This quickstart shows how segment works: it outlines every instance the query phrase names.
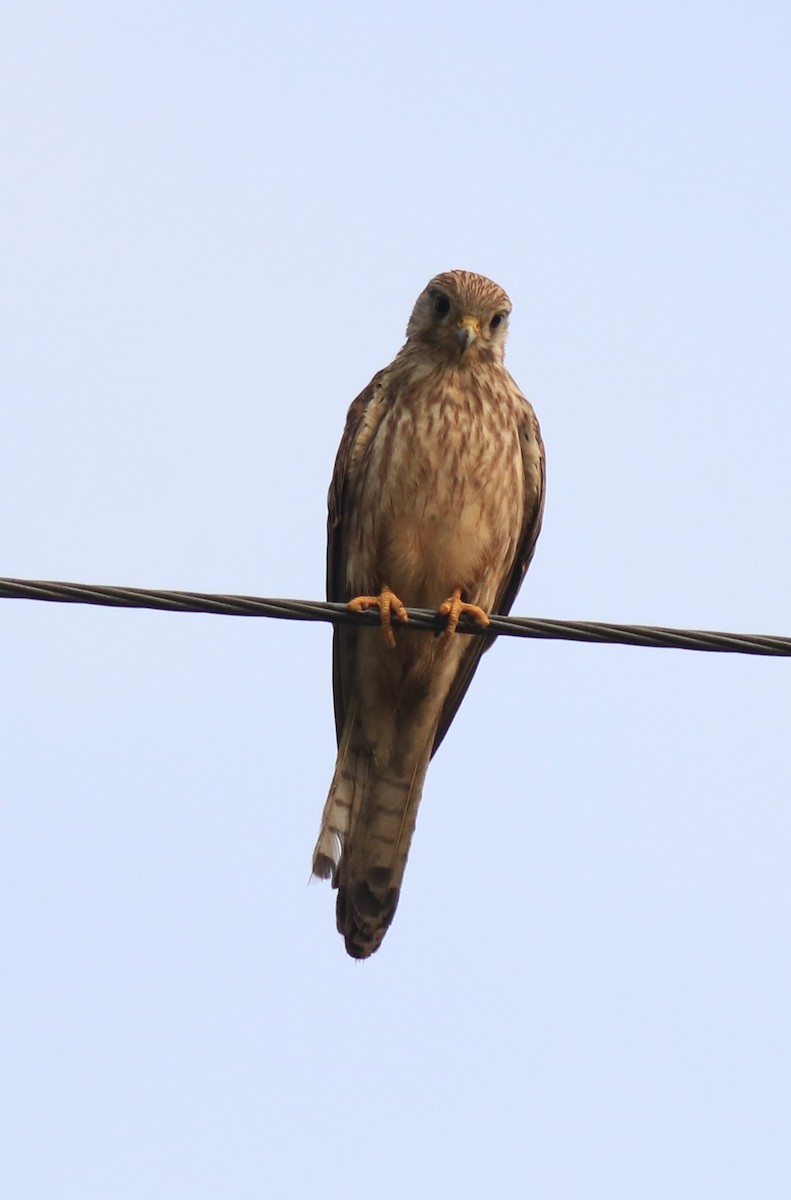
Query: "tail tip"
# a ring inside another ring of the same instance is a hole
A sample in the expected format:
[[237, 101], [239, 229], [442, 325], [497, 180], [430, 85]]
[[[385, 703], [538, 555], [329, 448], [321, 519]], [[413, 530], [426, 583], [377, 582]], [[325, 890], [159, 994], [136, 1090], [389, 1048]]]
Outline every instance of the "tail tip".
[[353, 958], [361, 960], [369, 957], [378, 950], [395, 915], [400, 895], [400, 889], [394, 886], [389, 888], [382, 895], [377, 895], [365, 881], [359, 881], [352, 889], [342, 886], [338, 890], [336, 913], [338, 930], [344, 938], [347, 953]]
[[336, 862], [332, 856], [323, 852], [317, 850], [314, 855], [312, 867], [312, 875], [317, 878], [324, 880], [332, 878], [336, 868]]
[[323, 880], [332, 879], [334, 883], [340, 861], [342, 850], [341, 836], [333, 829], [323, 829], [320, 835], [313, 854], [312, 875]]

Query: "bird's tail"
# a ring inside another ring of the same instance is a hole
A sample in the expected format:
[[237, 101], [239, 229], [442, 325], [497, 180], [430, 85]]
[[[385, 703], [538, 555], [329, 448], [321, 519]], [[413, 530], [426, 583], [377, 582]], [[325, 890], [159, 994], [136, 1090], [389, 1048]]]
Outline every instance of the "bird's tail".
[[350, 735], [343, 737], [313, 859], [313, 873], [322, 878], [330, 878], [337, 889], [337, 926], [352, 957], [364, 959], [377, 950], [395, 914], [430, 753], [430, 742], [423, 755], [404, 762], [391, 761], [384, 770], [377, 762], [372, 748], [353, 744]]

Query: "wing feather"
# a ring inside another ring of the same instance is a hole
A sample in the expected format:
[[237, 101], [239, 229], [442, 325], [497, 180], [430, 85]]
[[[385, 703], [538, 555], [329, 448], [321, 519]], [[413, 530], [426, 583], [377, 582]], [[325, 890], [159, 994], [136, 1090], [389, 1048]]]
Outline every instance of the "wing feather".
[[[371, 418], [378, 408], [372, 402], [381, 392], [383, 380], [387, 372], [383, 370], [377, 373], [366, 387], [353, 401], [348, 411], [344, 431], [336, 458], [328, 498], [328, 525], [326, 591], [328, 601], [343, 602], [352, 598], [346, 593], [346, 554], [344, 542], [344, 519], [347, 512], [350, 492], [354, 492], [361, 447], [368, 443], [375, 430], [378, 419], [372, 425]], [[356, 649], [357, 631], [353, 624], [335, 624], [333, 639], [333, 690], [336, 736], [339, 743], [343, 732], [349, 688], [348, 676]]]

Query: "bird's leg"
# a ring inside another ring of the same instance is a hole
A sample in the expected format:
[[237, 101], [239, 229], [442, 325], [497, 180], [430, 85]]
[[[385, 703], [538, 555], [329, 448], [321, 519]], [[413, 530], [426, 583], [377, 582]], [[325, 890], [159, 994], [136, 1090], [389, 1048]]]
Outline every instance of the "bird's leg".
[[387, 585], [383, 585], [380, 594], [376, 596], [359, 596], [349, 601], [347, 607], [352, 611], [361, 612], [373, 607], [379, 607], [382, 629], [386, 643], [390, 648], [394, 648], [396, 643], [392, 625], [392, 617], [403, 623], [407, 622], [408, 614], [402, 602]]
[[461, 600], [461, 589], [457, 588], [449, 598], [441, 604], [438, 611], [441, 616], [447, 616], [447, 624], [442, 636], [449, 642], [456, 630], [460, 616], [463, 614], [471, 616], [478, 625], [485, 628], [489, 623], [488, 614], [478, 605], [468, 603]]

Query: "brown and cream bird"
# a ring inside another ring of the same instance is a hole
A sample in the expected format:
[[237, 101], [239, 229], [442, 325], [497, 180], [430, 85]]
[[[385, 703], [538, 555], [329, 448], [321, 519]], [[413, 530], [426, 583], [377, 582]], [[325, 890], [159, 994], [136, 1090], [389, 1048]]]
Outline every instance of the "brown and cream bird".
[[[486, 626], [489, 612], [508, 614], [532, 556], [542, 519], [545, 472], [543, 445], [534, 411], [502, 363], [511, 307], [504, 289], [482, 276], [459, 270], [436, 275], [418, 298], [407, 327], [407, 340], [390, 366], [379, 372], [350, 407], [329, 493], [327, 596], [358, 610], [379, 607], [382, 629], [342, 624], [334, 628], [333, 679], [338, 756], [313, 860], [313, 873], [337, 886], [337, 925], [351, 957], [365, 958], [377, 950], [395, 914], [428, 764], [446, 734], [486, 647], [494, 638], [455, 632], [462, 613]], [[442, 634], [402, 630], [410, 606], [436, 609], [447, 620]]]

